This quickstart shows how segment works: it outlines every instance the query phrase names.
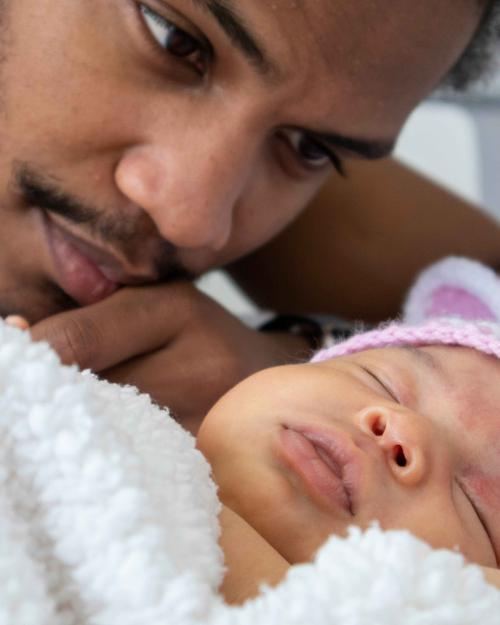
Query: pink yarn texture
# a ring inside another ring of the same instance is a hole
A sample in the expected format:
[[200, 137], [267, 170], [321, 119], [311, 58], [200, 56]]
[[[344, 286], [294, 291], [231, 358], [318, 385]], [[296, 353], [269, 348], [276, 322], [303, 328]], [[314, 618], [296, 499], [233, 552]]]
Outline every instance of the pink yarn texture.
[[333, 358], [371, 349], [409, 345], [413, 346], [436, 345], [454, 345], [472, 348], [490, 355], [500, 358], [500, 324], [485, 321], [469, 322], [451, 318], [444, 318], [431, 320], [421, 325], [412, 326], [394, 322], [390, 324], [371, 331], [355, 335], [342, 342], [320, 351], [314, 356], [311, 362], [320, 362]]
[[312, 362], [319, 362], [332, 358], [371, 349], [395, 346], [454, 345], [472, 348], [500, 359], [500, 279], [493, 270], [473, 260], [457, 257], [449, 257], [434, 264], [421, 274], [410, 291], [405, 304], [403, 322], [394, 321], [367, 332], [356, 334], [344, 341], [322, 350], [313, 357]]

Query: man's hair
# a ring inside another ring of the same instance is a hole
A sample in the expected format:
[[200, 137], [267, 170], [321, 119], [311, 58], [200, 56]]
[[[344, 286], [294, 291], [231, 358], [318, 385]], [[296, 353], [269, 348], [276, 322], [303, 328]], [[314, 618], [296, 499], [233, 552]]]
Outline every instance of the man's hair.
[[487, 78], [490, 72], [495, 69], [495, 54], [500, 50], [500, 0], [491, 0], [489, 5], [469, 45], [444, 79], [441, 86], [459, 91], [463, 91], [479, 80]]

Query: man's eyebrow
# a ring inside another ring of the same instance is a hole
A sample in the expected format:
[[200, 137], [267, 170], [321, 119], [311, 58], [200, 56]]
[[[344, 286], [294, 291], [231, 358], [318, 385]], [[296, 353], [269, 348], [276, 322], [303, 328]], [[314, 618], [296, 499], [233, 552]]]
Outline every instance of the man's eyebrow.
[[309, 131], [308, 134], [317, 141], [330, 144], [334, 147], [339, 147], [356, 154], [366, 159], [377, 159], [389, 156], [394, 148], [395, 140], [363, 139], [350, 137], [334, 132], [321, 132]]
[[[195, 6], [210, 14], [224, 31], [234, 46], [238, 48], [257, 71], [264, 76], [271, 76], [275, 79], [280, 73], [277, 67], [269, 58], [262, 45], [251, 31], [245, 21], [235, 8], [233, 0], [191, 0]], [[317, 141], [330, 145], [334, 148], [341, 148], [367, 159], [379, 159], [390, 155], [394, 148], [395, 140], [374, 140], [349, 137], [336, 132], [308, 131], [309, 135]]]
[[278, 72], [268, 57], [262, 45], [258, 42], [257, 38], [250, 30], [244, 19], [238, 13], [234, 6], [232, 0], [191, 0], [195, 6], [211, 14], [215, 19], [226, 34], [234, 46], [239, 49], [256, 70], [262, 75], [277, 74]]

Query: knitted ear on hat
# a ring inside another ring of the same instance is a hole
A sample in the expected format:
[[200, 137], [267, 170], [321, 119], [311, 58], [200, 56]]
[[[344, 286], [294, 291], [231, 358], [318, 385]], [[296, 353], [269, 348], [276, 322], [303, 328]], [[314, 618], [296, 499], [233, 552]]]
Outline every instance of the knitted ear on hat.
[[470, 259], [450, 257], [431, 266], [420, 275], [408, 296], [402, 320], [382, 325], [368, 332], [358, 333], [343, 341], [332, 345], [318, 352], [310, 362], [314, 363], [367, 350], [404, 345], [422, 346], [427, 345], [444, 345], [469, 347], [500, 358], [500, 280], [493, 271]]
[[500, 322], [500, 278], [489, 268], [475, 261], [466, 258], [456, 257], [449, 257], [432, 265], [421, 273], [415, 284], [409, 292], [403, 312], [403, 322], [410, 324], [418, 324], [432, 318], [445, 317], [456, 317], [464, 320], [475, 321], [483, 320], [496, 322]]

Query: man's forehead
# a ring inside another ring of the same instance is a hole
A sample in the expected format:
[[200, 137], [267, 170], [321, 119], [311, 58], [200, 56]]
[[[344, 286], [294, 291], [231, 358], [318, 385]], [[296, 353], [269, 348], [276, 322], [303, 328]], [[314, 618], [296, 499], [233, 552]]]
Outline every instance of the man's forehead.
[[[365, 128], [348, 128], [348, 133], [373, 134], [373, 122], [380, 124], [379, 136], [393, 136], [415, 105], [435, 87], [461, 54], [477, 26], [482, 11], [477, 0], [423, 0], [419, 3], [412, 0], [352, 0], [348, 2], [337, 2], [333, 0], [317, 0], [313, 2], [278, 0], [270, 2], [231, 0], [234, 10], [255, 24], [271, 54], [273, 50], [285, 50], [283, 68], [285, 73], [310, 75], [310, 82], [303, 89], [314, 88], [320, 73], [324, 93], [333, 100], [332, 108], [342, 125], [343, 119], [356, 118], [360, 123], [369, 118], [372, 126]], [[390, 110], [392, 125], [387, 122], [387, 110]], [[338, 107], [339, 103], [347, 107], [345, 112]]]
[[329, 57], [329, 66], [334, 71], [339, 71], [347, 65], [352, 73], [362, 72], [366, 75], [365, 69], [377, 71], [380, 58], [392, 55], [394, 72], [405, 80], [409, 73], [413, 80], [419, 79], [419, 58], [425, 59], [430, 63], [439, 61], [438, 51], [449, 45], [450, 62], [455, 61], [455, 55], [461, 52], [465, 43], [459, 35], [466, 30], [466, 41], [475, 29], [485, 3], [474, 0], [438, 0], [422, 0], [418, 2], [411, 0], [352, 0], [348, 2], [337, 2], [331, 1], [312, 3], [303, 12], [308, 26], [314, 28], [325, 52]]

